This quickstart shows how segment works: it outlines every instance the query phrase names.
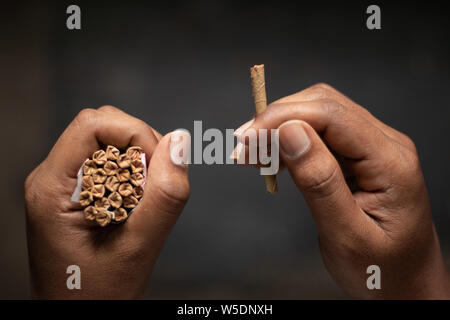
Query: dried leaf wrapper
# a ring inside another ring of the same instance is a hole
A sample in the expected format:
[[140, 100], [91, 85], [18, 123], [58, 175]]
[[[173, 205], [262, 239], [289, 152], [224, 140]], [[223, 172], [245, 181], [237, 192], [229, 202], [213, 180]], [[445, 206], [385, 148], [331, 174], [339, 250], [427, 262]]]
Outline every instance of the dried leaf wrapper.
[[94, 202], [94, 206], [98, 209], [108, 209], [110, 206], [110, 201], [109, 203], [108, 198], [103, 197], [98, 199]]
[[130, 173], [128, 169], [119, 169], [117, 173], [117, 177], [120, 183], [121, 182], [126, 182], [130, 180]]
[[142, 187], [143, 186], [138, 186], [133, 189], [133, 195], [136, 199], [140, 199], [143, 195], [144, 191]]
[[111, 192], [113, 192], [117, 191], [118, 187], [119, 187], [120, 183], [117, 177], [115, 176], [111, 176], [107, 178], [105, 184], [105, 188]]
[[82, 184], [81, 184], [83, 192], [84, 191], [88, 191], [92, 189], [94, 185], [94, 181], [92, 177], [93, 176], [84, 176], [82, 179]]
[[123, 155], [120, 155], [117, 161], [118, 164], [120, 168], [126, 168], [130, 167], [131, 163], [131, 159], [125, 154], [121, 154]]
[[134, 186], [138, 186], [142, 185], [142, 184], [144, 180], [144, 176], [140, 173], [135, 173], [130, 176], [130, 181]]
[[107, 176], [111, 176], [116, 174], [118, 169], [118, 166], [116, 162], [111, 161], [107, 161], [104, 166], [103, 169], [104, 169]]
[[95, 217], [98, 212], [97, 208], [96, 208], [93, 206], [89, 206], [84, 209], [85, 217], [87, 220], [91, 220], [91, 221], [95, 220]]
[[120, 152], [116, 147], [109, 145], [108, 144], [106, 151], [106, 156], [108, 160], [111, 160], [116, 161], [118, 158], [120, 154]]
[[139, 203], [143, 196], [146, 173], [146, 162], [145, 155], [140, 147], [130, 147], [122, 155], [120, 150], [113, 146], [107, 146], [106, 150], [99, 150], [93, 153], [91, 159], [87, 159], [79, 169], [77, 177], [77, 185], [71, 197], [72, 201], [79, 202], [84, 209], [84, 215], [87, 220], [94, 221], [101, 226], [107, 226], [110, 222], [115, 224], [124, 222], [132, 213]]
[[124, 197], [130, 196], [133, 192], [133, 188], [131, 184], [127, 183], [124, 183], [120, 185], [118, 191], [120, 194], [121, 195]]
[[135, 208], [137, 206], [138, 202], [138, 200], [133, 196], [131, 195], [123, 199], [123, 206], [126, 208]]
[[106, 152], [102, 150], [97, 150], [99, 151], [94, 152], [92, 156], [92, 160], [98, 165], [104, 165], [106, 162], [107, 161]]
[[142, 150], [143, 149], [137, 146], [135, 146], [127, 149], [126, 154], [129, 159], [134, 160], [139, 160], [141, 156]]
[[96, 172], [97, 168], [97, 167], [96, 163], [92, 160], [87, 160], [89, 161], [86, 161], [83, 167], [84, 176], [85, 175], [91, 175]]
[[92, 193], [93, 197], [98, 198], [102, 198], [104, 196], [105, 192], [105, 186], [101, 184], [96, 184], [92, 189]]
[[123, 202], [122, 199], [121, 195], [117, 192], [112, 192], [108, 197], [109, 204], [114, 208], [119, 208], [121, 207]]
[[92, 175], [94, 183], [97, 184], [103, 184], [105, 181], [107, 177], [105, 170], [101, 168], [100, 168]]
[[89, 205], [93, 200], [93, 194], [89, 191], [84, 191], [80, 193], [79, 199], [80, 205], [84, 207]]
[[122, 208], [119, 208], [114, 210], [114, 220], [118, 222], [123, 221], [128, 217], [128, 214], [126, 210]]
[[144, 168], [144, 165], [140, 159], [136, 159], [136, 160], [131, 161], [131, 168], [133, 173], [139, 173], [143, 172]]
[[99, 210], [95, 217], [97, 222], [101, 227], [105, 227], [107, 225], [111, 222], [112, 216], [107, 210], [101, 210], [100, 212]]

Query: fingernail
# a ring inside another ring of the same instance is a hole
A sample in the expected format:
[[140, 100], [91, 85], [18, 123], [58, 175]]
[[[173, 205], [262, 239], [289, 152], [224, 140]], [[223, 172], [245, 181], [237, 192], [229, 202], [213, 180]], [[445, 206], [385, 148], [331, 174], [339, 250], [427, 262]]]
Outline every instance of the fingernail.
[[[240, 142], [238, 142], [236, 146], [233, 150], [229, 157], [231, 159], [235, 161], [240, 161], [242, 153], [242, 152], [244, 148], [244, 144]], [[238, 163], [241, 164], [240, 162]]]
[[254, 120], [254, 118], [253, 118], [239, 127], [239, 128], [235, 130], [234, 134], [237, 138], [238, 137], [247, 129], [253, 124]]
[[191, 138], [190, 133], [186, 130], [179, 129], [172, 132], [170, 138], [170, 156], [173, 163], [180, 166], [186, 166], [190, 163], [191, 143]]
[[303, 127], [302, 122], [297, 120], [293, 120], [283, 123], [279, 128], [279, 137], [280, 149], [284, 155], [293, 160], [300, 158], [303, 155], [309, 150], [311, 143], [309, 138]]
[[233, 160], [236, 161], [237, 157], [237, 152], [236, 148], [238, 147], [235, 147], [231, 153], [228, 158]]

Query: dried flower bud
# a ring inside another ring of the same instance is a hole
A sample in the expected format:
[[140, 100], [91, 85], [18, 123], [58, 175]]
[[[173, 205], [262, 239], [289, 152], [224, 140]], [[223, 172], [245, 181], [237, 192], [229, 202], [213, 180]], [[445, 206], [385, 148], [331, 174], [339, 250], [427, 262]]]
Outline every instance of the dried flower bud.
[[126, 208], [135, 208], [137, 206], [138, 202], [138, 200], [133, 196], [131, 195], [123, 199], [123, 206]]
[[84, 163], [83, 170], [84, 175], [91, 175], [97, 171], [97, 166], [93, 160], [89, 160]]
[[93, 197], [98, 198], [102, 198], [104, 196], [105, 192], [105, 186], [101, 184], [96, 184], [92, 189], [92, 193]]
[[123, 208], [119, 208], [114, 210], [114, 220], [118, 222], [125, 220], [128, 216], [127, 211]]
[[133, 191], [133, 188], [131, 184], [127, 183], [124, 183], [119, 186], [118, 191], [122, 196], [126, 197], [131, 195]]
[[89, 191], [84, 191], [80, 193], [79, 197], [79, 201], [81, 205], [81, 206], [85, 207], [89, 205], [93, 200], [93, 194]]
[[104, 166], [104, 170], [107, 176], [111, 176], [116, 174], [118, 167], [118, 166], [115, 162], [111, 161], [107, 161], [105, 165]]
[[130, 181], [133, 185], [138, 186], [142, 185], [142, 184], [144, 180], [144, 176], [140, 173], [133, 173], [130, 178]]
[[92, 160], [98, 165], [103, 165], [106, 163], [107, 159], [105, 151], [101, 150], [97, 150], [99, 151], [94, 152], [92, 156]]
[[105, 170], [101, 168], [100, 168], [92, 175], [94, 183], [96, 184], [100, 184], [104, 183], [107, 177]]
[[106, 189], [107, 189], [111, 192], [116, 192], [120, 184], [118, 178], [115, 176], [111, 176], [107, 178], [105, 184]]
[[127, 157], [132, 160], [136, 160], [140, 159], [141, 154], [143, 149], [137, 146], [132, 146], [134, 147], [129, 147], [126, 152]]
[[138, 186], [133, 189], [133, 195], [136, 199], [140, 199], [143, 195], [144, 192], [142, 186]]
[[121, 195], [117, 192], [112, 192], [108, 197], [109, 204], [114, 208], [118, 208], [121, 207], [122, 203], [122, 199]]
[[125, 182], [129, 181], [130, 177], [130, 173], [128, 169], [119, 169], [117, 173], [117, 177], [120, 182]]
[[94, 206], [98, 209], [108, 209], [110, 206], [110, 202], [109, 204], [108, 198], [103, 197], [98, 199], [94, 202]]
[[138, 173], [143, 172], [144, 168], [144, 166], [143, 162], [139, 159], [135, 160], [134, 159], [131, 163], [132, 172], [134, 173]]
[[96, 220], [98, 224], [102, 227], [104, 227], [110, 223], [112, 218], [111, 213], [106, 210], [100, 210], [96, 215]]
[[93, 176], [83, 176], [81, 186], [82, 186], [82, 190], [84, 191], [88, 190], [87, 191], [91, 190], [94, 185], [94, 181], [92, 177]]
[[120, 152], [116, 147], [109, 145], [108, 144], [106, 151], [106, 156], [108, 160], [117, 160], [120, 154]]
[[126, 168], [130, 167], [131, 163], [131, 159], [125, 154], [121, 154], [118, 159], [117, 162], [120, 168]]

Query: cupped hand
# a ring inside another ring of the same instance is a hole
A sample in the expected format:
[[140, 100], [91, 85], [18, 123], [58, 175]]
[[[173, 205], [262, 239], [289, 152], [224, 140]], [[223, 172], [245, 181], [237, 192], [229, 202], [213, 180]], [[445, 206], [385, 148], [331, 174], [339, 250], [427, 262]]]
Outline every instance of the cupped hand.
[[[27, 177], [25, 184], [25, 194], [28, 242], [33, 296], [37, 298], [72, 298], [76, 299], [95, 298], [139, 298], [146, 287], [153, 266], [168, 235], [178, 218], [189, 196], [189, 187], [187, 167], [183, 164], [177, 165], [172, 162], [170, 156], [170, 144], [174, 134], [169, 134], [163, 137], [145, 123], [113, 107], [107, 106], [96, 109], [86, 109], [81, 111], [60, 137], [45, 160]], [[94, 151], [105, 145], [113, 145], [119, 148], [125, 148], [130, 145], [139, 146], [143, 149], [149, 162], [147, 177], [142, 200], [127, 221], [118, 225], [112, 225], [102, 228], [86, 220], [82, 209], [79, 204], [71, 201], [71, 196], [77, 184], [77, 172], [85, 160], [91, 156]], [[69, 290], [66, 284], [67, 268], [71, 265], [79, 266], [81, 273], [81, 290]], [[181, 140], [190, 141], [190, 136], [182, 136]]]

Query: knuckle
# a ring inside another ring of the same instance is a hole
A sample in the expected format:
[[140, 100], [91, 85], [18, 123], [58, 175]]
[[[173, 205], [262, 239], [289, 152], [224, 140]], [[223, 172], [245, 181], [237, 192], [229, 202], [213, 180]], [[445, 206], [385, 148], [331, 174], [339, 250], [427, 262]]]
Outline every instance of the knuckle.
[[307, 98], [309, 100], [325, 99], [331, 96], [332, 92], [331, 91], [331, 87], [327, 85], [322, 83], [317, 83], [319, 84], [315, 84], [303, 91], [303, 93]]
[[327, 90], [320, 87], [312, 87], [308, 89], [307, 88], [306, 94], [309, 99], [324, 99], [330, 96], [329, 92]]
[[26, 215], [28, 219], [32, 218], [34, 214], [37, 214], [34, 209], [41, 206], [41, 198], [39, 195], [42, 189], [40, 185], [37, 185], [36, 176], [37, 167], [33, 172], [29, 174], [25, 180], [24, 185], [24, 195], [25, 209]]
[[321, 102], [322, 107], [325, 113], [332, 116], [339, 115], [346, 112], [346, 110], [345, 106], [336, 101], [332, 99], [323, 99]]
[[323, 82], [319, 82], [321, 83], [318, 83], [312, 86], [314, 87], [329, 91], [333, 90], [333, 87]]
[[392, 172], [394, 173], [395, 181], [398, 181], [400, 185], [406, 186], [417, 183], [417, 178], [418, 180], [422, 176], [421, 171], [421, 167], [420, 163], [419, 158], [415, 153], [409, 151], [405, 152], [402, 150], [398, 150], [397, 152], [393, 153], [391, 157], [388, 158], [385, 164], [387, 168], [392, 168]]
[[332, 93], [333, 88], [329, 85], [325, 83], [319, 83], [315, 84], [309, 88], [312, 92], [313, 91], [320, 93], [323, 93], [323, 95], [330, 95], [331, 91]]
[[419, 172], [421, 171], [421, 167], [419, 159], [417, 155], [416, 154], [408, 153], [405, 157], [404, 165], [403, 166], [407, 176], [414, 176]]
[[113, 106], [109, 105], [105, 105], [98, 108], [98, 111], [105, 112], [116, 112], [121, 110]]
[[407, 135], [402, 133], [403, 137], [403, 142], [407, 148], [413, 152], [415, 154], [417, 154], [417, 149], [415, 144], [413, 140], [408, 136]]
[[24, 192], [25, 202], [28, 203], [32, 203], [35, 198], [36, 193], [35, 189], [40, 187], [36, 187], [36, 183], [35, 179], [38, 171], [41, 166], [40, 164], [39, 166], [34, 169], [26, 178], [24, 182]]
[[80, 111], [75, 118], [75, 121], [79, 124], [83, 125], [84, 124], [90, 123], [94, 120], [96, 119], [97, 115], [98, 115], [97, 110], [90, 108], [85, 108]]
[[31, 202], [33, 198], [33, 194], [32, 189], [33, 184], [34, 170], [33, 172], [29, 174], [25, 180], [24, 184], [24, 188], [25, 202], [27, 203]]

